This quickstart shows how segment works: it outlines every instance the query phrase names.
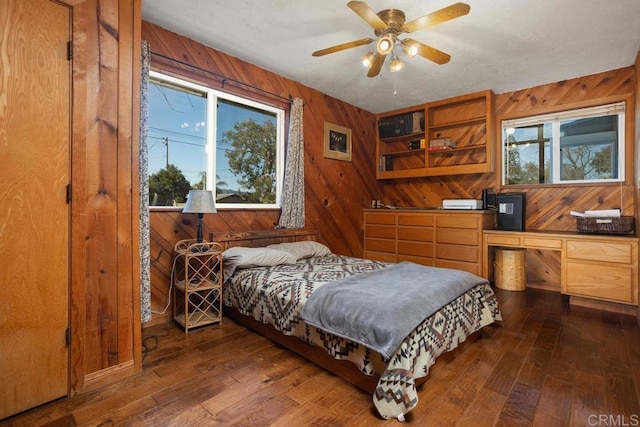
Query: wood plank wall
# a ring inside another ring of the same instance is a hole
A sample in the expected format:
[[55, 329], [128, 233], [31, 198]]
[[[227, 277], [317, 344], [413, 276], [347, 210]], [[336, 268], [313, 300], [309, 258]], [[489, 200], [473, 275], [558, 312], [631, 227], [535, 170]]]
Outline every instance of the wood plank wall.
[[[516, 191], [526, 193], [526, 227], [530, 230], [576, 230], [575, 219], [569, 215], [570, 210], [607, 209], [622, 207], [624, 215], [636, 216], [634, 170], [635, 95], [636, 85], [635, 66], [621, 69], [496, 95], [496, 141], [493, 142], [496, 154], [496, 173], [384, 181], [384, 201], [401, 206], [415, 206], [430, 207], [441, 206], [441, 200], [447, 198], [481, 198], [483, 188], [492, 188], [498, 191]], [[540, 114], [556, 111], [608, 103], [622, 100], [628, 101], [629, 109], [626, 115], [627, 127], [627, 179], [626, 184], [545, 186], [541, 187], [521, 186], [515, 189], [500, 189], [500, 121], [504, 119]]]
[[[304, 117], [306, 226], [316, 228], [321, 240], [336, 253], [361, 256], [363, 249], [363, 208], [371, 206], [371, 199], [382, 199], [382, 185], [376, 180], [372, 160], [375, 155], [375, 115], [269, 71], [247, 63], [147, 22], [142, 22], [142, 37], [149, 42], [152, 52], [255, 86], [284, 98], [301, 98], [304, 103]], [[159, 312], [164, 306], [169, 286], [171, 266], [171, 251], [176, 241], [195, 236], [196, 215], [184, 215], [179, 212], [151, 212], [151, 259], [152, 309]], [[279, 210], [219, 210], [217, 214], [208, 214], [204, 216], [205, 238], [213, 238], [217, 235], [243, 231], [271, 229], [278, 223]], [[323, 158], [324, 120], [352, 129], [352, 163]], [[151, 68], [214, 84], [210, 77], [197, 70], [164, 60], [157, 55], [152, 57]], [[165, 317], [155, 315], [149, 325], [164, 321]], [[226, 85], [231, 91], [233, 85]]]
[[138, 185], [138, 142], [139, 112], [136, 106], [138, 97], [132, 95], [136, 91], [139, 72], [141, 5], [140, 0], [67, 0], [73, 8], [73, 127], [71, 165], [71, 250], [70, 318], [71, 338], [70, 361], [70, 395], [134, 373], [141, 368], [139, 288]]

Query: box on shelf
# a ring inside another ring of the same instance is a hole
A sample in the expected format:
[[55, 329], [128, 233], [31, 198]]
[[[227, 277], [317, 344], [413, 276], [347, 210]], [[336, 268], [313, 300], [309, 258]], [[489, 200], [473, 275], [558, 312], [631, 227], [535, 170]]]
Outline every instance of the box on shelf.
[[455, 148], [457, 147], [455, 143], [450, 139], [452, 138], [441, 138], [437, 139], [433, 139], [429, 141], [429, 147], [440, 147]]

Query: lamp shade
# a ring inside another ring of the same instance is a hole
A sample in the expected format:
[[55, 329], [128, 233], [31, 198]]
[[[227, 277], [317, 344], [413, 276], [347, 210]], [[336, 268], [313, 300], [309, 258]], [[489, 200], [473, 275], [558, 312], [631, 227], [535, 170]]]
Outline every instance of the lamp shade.
[[190, 190], [187, 199], [187, 201], [182, 211], [184, 213], [216, 213], [216, 210], [212, 191], [198, 190]]

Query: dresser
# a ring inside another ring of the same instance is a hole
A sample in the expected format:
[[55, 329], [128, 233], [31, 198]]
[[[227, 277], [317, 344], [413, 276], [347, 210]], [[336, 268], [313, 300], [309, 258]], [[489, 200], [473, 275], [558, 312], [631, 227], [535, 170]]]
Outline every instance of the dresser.
[[458, 269], [481, 275], [482, 269], [483, 251], [482, 238], [484, 230], [496, 228], [496, 215], [494, 211], [470, 210], [415, 209], [364, 209], [364, 258], [381, 261], [394, 262], [410, 261], [423, 265]]

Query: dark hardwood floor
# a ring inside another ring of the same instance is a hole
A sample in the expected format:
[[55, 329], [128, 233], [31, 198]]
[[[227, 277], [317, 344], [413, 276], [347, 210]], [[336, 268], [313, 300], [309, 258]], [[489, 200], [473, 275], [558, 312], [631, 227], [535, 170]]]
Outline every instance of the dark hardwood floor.
[[[635, 317], [568, 305], [568, 299], [555, 292], [528, 289], [523, 292], [497, 291], [504, 320], [502, 325], [485, 327], [480, 339], [442, 357], [433, 368], [419, 393], [420, 403], [407, 417], [407, 424], [426, 426], [612, 426], [640, 426], [640, 329]], [[102, 389], [50, 403], [2, 421], [1, 425], [29, 426], [118, 425], [225, 425], [275, 425], [370, 426], [397, 423], [380, 419], [374, 411], [371, 396], [226, 318], [222, 326], [207, 327], [185, 334], [173, 325], [158, 326], [144, 330], [145, 342], [149, 348], [142, 373]]]

